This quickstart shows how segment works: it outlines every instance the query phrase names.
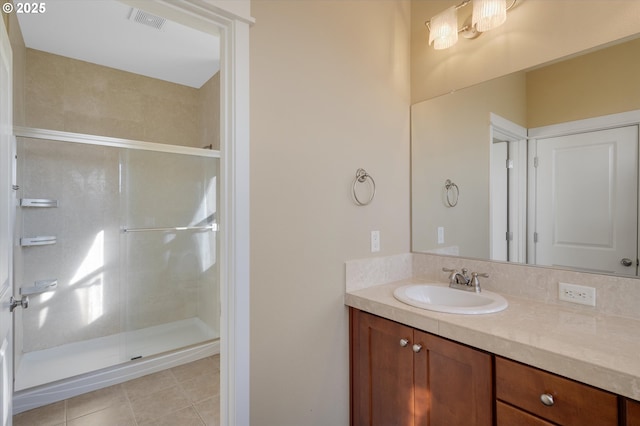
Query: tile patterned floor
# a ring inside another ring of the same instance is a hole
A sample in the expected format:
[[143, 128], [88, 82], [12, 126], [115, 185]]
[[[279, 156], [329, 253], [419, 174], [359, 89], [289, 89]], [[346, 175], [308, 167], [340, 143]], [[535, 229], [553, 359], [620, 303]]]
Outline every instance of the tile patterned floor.
[[14, 426], [153, 426], [171, 425], [190, 426], [219, 426], [219, 356], [217, 355], [190, 363], [72, 398], [18, 414], [13, 418]]

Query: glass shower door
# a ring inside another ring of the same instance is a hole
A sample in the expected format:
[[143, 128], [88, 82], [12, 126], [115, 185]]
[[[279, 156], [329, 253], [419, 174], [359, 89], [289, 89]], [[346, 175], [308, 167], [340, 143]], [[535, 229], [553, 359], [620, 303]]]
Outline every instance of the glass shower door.
[[16, 239], [19, 244], [14, 260], [19, 293], [30, 298], [29, 308], [16, 311], [16, 390], [21, 390], [115, 365], [122, 362], [123, 355], [120, 347], [121, 299], [119, 264], [119, 203], [118, 180], [119, 150], [112, 147], [19, 137], [17, 141], [20, 202], [16, 212]]
[[19, 391], [122, 364], [134, 359], [159, 354], [219, 338], [219, 295], [217, 231], [217, 211], [219, 159], [214, 151], [190, 149], [190, 153], [153, 144], [155, 151], [142, 149], [138, 143], [128, 147], [99, 144], [99, 140], [87, 143], [20, 137], [17, 141], [19, 189], [19, 204], [16, 210], [15, 276], [20, 295], [30, 297], [29, 308], [15, 311], [15, 390]]
[[125, 306], [123, 318], [125, 333], [125, 351], [127, 359], [136, 359], [201, 343], [219, 337], [219, 288], [217, 250], [217, 211], [219, 158], [139, 150], [123, 150], [121, 154], [120, 173], [122, 215], [121, 250], [122, 296]]

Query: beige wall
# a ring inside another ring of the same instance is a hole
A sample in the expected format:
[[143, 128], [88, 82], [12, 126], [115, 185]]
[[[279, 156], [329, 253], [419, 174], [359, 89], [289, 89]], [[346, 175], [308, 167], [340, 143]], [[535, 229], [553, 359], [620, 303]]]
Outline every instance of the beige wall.
[[[207, 3], [209, 3], [223, 10], [234, 14], [246, 19], [251, 19], [251, 0], [211, 0]], [[129, 0], [128, 3], [132, 2]]]
[[[372, 256], [369, 250], [370, 230], [381, 231], [381, 255], [409, 252], [409, 3], [405, 1], [257, 1], [252, 2], [252, 14], [257, 22], [251, 29], [251, 419], [253, 426], [347, 425], [349, 412], [348, 317], [343, 301], [345, 288], [344, 260]], [[377, 182], [377, 194], [370, 206], [357, 207], [349, 196], [357, 168], [364, 167]]]
[[[251, 30], [251, 354], [251, 416], [253, 425], [307, 425], [348, 424], [347, 314], [343, 306], [344, 259], [373, 256], [368, 249], [370, 229], [381, 229], [383, 254], [402, 253], [409, 247], [409, 201], [408, 104], [413, 103], [621, 38], [636, 32], [640, 3], [628, 1], [525, 0], [511, 13], [507, 25], [472, 41], [462, 40], [455, 49], [436, 53], [427, 47], [424, 20], [455, 1], [412, 1], [411, 102], [406, 79], [407, 24], [406, 2], [312, 1], [301, 2], [256, 0], [251, 3], [256, 23]], [[348, 198], [355, 168], [364, 166], [376, 179], [379, 194], [369, 207], [356, 207]], [[603, 15], [614, 19], [604, 30], [592, 30]]]
[[[213, 101], [211, 96], [216, 94], [208, 89], [204, 95], [193, 88], [31, 49], [26, 50], [26, 126], [40, 128], [161, 143], [199, 147], [217, 142], [213, 140], [203, 143], [203, 115], [202, 100]], [[214, 133], [210, 128], [212, 124], [218, 125], [211, 120], [207, 122], [208, 133]]]
[[640, 109], [640, 47], [640, 38], [631, 41], [534, 70], [527, 73], [527, 127], [531, 128]]
[[625, 0], [601, 0], [597, 1], [573, 0], [534, 0], [518, 1], [518, 5], [509, 13], [506, 24], [484, 34], [474, 40], [461, 39], [454, 48], [438, 51], [427, 45], [428, 35], [424, 22], [439, 11], [458, 2], [453, 0], [437, 1], [413, 0], [412, 5], [412, 35], [411, 80], [412, 104], [427, 99], [486, 80], [521, 70], [637, 33], [640, 13], [640, 2]]

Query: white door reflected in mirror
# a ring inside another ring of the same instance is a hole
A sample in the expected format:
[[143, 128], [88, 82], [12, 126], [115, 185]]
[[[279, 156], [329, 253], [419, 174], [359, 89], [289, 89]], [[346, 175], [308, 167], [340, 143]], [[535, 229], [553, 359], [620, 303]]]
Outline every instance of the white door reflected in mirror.
[[590, 132], [545, 139], [536, 141], [537, 166], [534, 172], [536, 177], [535, 236], [529, 263], [567, 267], [601, 273], [614, 273], [624, 275], [636, 275], [635, 262], [626, 267], [620, 260], [624, 258], [636, 259], [638, 211], [637, 206], [638, 182], [637, 165], [638, 125]]

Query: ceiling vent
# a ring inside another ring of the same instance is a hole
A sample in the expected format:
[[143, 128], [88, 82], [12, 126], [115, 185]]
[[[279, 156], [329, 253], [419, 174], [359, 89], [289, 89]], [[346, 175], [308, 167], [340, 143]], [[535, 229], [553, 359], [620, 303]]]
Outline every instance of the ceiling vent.
[[132, 8], [129, 17], [130, 20], [135, 22], [141, 24], [160, 30], [166, 22], [166, 19], [149, 13], [137, 8]]

